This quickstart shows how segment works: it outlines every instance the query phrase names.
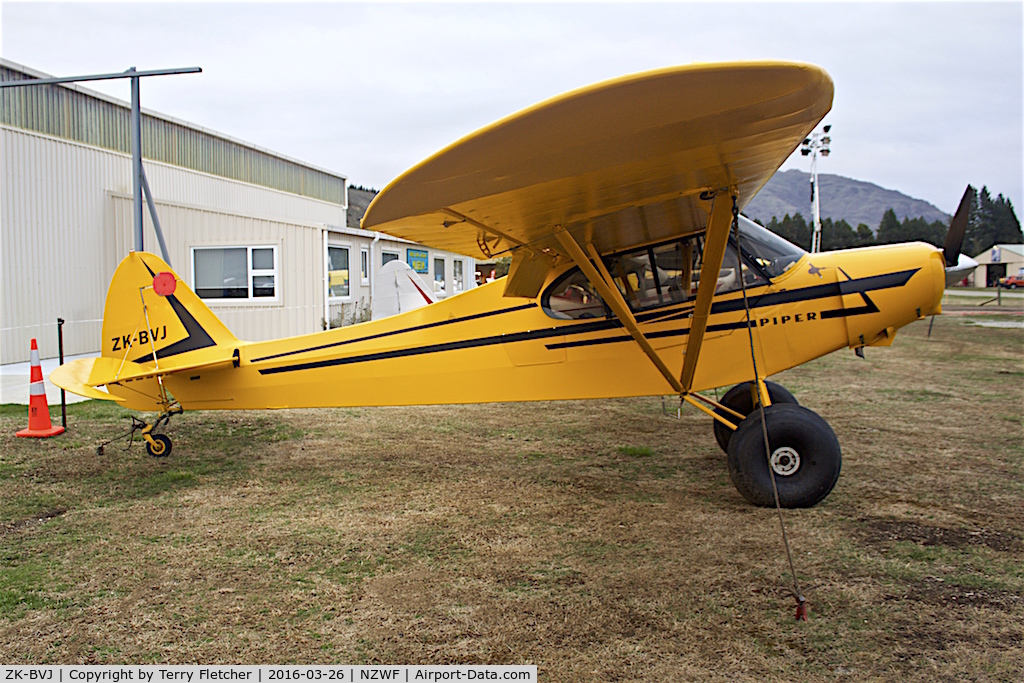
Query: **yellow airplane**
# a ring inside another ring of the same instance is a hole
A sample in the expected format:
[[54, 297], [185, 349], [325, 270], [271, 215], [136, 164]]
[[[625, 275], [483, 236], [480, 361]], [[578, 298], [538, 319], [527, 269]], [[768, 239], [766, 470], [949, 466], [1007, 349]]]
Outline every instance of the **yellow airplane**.
[[[711, 416], [735, 486], [753, 504], [788, 507], [812, 506], [829, 495], [842, 467], [839, 442], [828, 423], [767, 377], [845, 347], [890, 345], [898, 327], [940, 311], [945, 266], [955, 264], [966, 221], [966, 200], [955, 218], [946, 252], [921, 243], [809, 254], [738, 214], [830, 109], [834, 85], [825, 70], [804, 63], [758, 62], [675, 67], [625, 77], [576, 90], [512, 115], [458, 141], [403, 174], [374, 198], [361, 226], [476, 258], [512, 254], [509, 276], [397, 316], [319, 333], [263, 342], [240, 342], [165, 263], [150, 253], [129, 253], [111, 281], [104, 314], [102, 357], [65, 363], [50, 376], [54, 384], [85, 397], [116, 400], [133, 409], [161, 413], [142, 431], [148, 453], [169, 455], [172, 441], [154, 430], [182, 410], [248, 409], [474, 403], [604, 398], [674, 394]], [[735, 384], [718, 402], [697, 392]]]

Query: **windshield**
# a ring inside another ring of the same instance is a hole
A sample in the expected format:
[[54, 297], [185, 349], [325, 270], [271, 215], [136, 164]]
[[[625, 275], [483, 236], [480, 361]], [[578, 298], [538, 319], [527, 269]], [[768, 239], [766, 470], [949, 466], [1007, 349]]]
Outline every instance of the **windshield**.
[[770, 278], [774, 278], [782, 274], [803, 257], [807, 252], [749, 219], [744, 216], [739, 216], [739, 223], [741, 238], [741, 246], [754, 262], [758, 264]]

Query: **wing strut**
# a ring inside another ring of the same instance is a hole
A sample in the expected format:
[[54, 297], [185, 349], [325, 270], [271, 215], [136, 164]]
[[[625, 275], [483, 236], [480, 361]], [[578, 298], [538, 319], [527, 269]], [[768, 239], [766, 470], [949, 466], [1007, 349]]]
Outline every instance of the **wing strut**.
[[676, 393], [683, 394], [683, 388], [679, 381], [669, 369], [640, 330], [635, 319], [593, 245], [588, 242], [587, 247], [594, 261], [592, 263], [583, 250], [567, 230], [557, 230], [555, 235], [561, 245], [573, 259], [594, 286], [598, 293], [641, 348], [666, 379]]
[[728, 240], [732, 210], [736, 200], [733, 194], [731, 203], [714, 201], [706, 233], [701, 279], [698, 288], [681, 377], [677, 379], [638, 327], [636, 320], [593, 244], [588, 241], [585, 252], [567, 230], [556, 230], [555, 235], [559, 243], [573, 259], [615, 315], [674, 390], [685, 400], [735, 429], [733, 425], [693, 399], [689, 395], [717, 283], [717, 276], [721, 268]]
[[[701, 275], [691, 321], [680, 381], [683, 394], [688, 394], [693, 386], [693, 380], [712, 303], [728, 240], [733, 211], [736, 201], [736, 195], [731, 193], [731, 202], [722, 201], [724, 193], [720, 192], [713, 204], [710, 219], [705, 233], [704, 252], [701, 267]], [[738, 272], [737, 276], [742, 278], [742, 272]]]

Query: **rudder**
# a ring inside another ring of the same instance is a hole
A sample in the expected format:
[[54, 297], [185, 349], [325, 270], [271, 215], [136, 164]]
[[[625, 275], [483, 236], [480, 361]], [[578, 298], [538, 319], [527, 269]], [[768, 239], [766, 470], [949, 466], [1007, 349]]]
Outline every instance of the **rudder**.
[[[102, 356], [144, 364], [175, 358], [187, 353], [217, 346], [238, 345], [238, 340], [206, 305], [162, 259], [147, 252], [131, 252], [117, 267], [108, 289], [102, 327]], [[174, 279], [173, 286], [166, 275], [159, 282], [156, 276], [168, 272]]]

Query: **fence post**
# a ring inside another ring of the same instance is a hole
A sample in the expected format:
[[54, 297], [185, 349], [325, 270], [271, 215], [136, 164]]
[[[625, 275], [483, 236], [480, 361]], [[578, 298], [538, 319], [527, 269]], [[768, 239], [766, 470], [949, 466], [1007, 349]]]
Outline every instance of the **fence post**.
[[[57, 319], [58, 331], [59, 364], [63, 365], [64, 361], [63, 332], [62, 328], [65, 321], [62, 317]], [[61, 390], [61, 402], [62, 424], [66, 431], [67, 426], [66, 413], [66, 394], [63, 388]]]

